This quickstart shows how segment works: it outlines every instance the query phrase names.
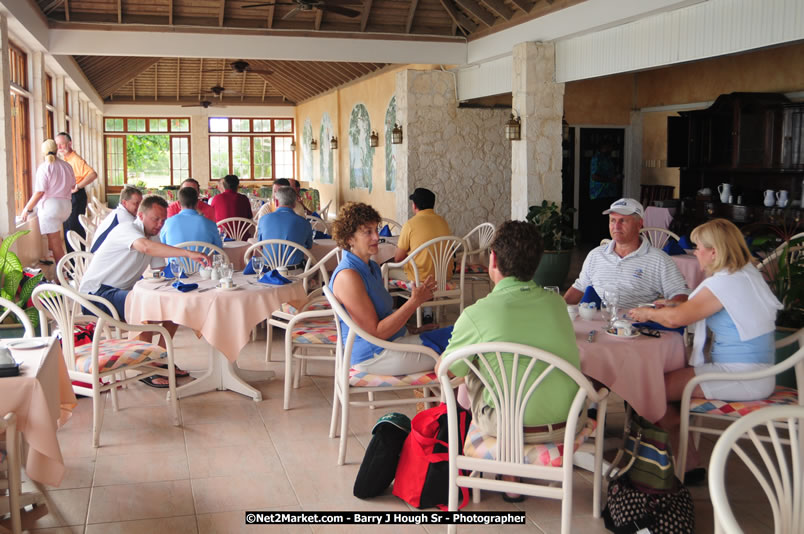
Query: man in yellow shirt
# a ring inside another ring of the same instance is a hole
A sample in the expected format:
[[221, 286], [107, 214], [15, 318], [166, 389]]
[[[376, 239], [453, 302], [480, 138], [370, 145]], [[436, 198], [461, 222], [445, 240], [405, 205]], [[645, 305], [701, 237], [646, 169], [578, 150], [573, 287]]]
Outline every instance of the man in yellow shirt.
[[[87, 196], [85, 188], [98, 178], [97, 174], [72, 148], [72, 142], [70, 134], [62, 131], [55, 138], [59, 154], [73, 169], [75, 176], [76, 184], [72, 190], [72, 210], [70, 216], [63, 224], [65, 236], [69, 230], [73, 230], [85, 238], [85, 231], [78, 219], [78, 215], [86, 213], [87, 203]], [[67, 252], [73, 252], [68, 240], [67, 245]]]
[[[414, 216], [403, 225], [394, 257], [394, 262], [400, 262], [406, 258], [410, 252], [429, 240], [439, 237], [451, 235], [448, 223], [434, 211], [435, 193], [425, 188], [416, 188], [409, 198], [412, 202], [412, 209]], [[426, 280], [430, 275], [435, 276], [433, 263], [428, 253], [422, 252], [414, 258], [418, 271], [420, 281]], [[405, 267], [405, 275], [408, 280], [414, 280], [414, 268], [409, 262]], [[432, 322], [432, 310], [428, 307], [423, 308], [424, 323]]]

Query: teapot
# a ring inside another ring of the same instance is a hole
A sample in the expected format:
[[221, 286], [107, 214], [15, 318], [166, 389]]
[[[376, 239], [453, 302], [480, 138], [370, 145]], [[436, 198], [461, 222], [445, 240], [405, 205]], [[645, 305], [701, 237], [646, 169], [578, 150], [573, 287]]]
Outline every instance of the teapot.
[[787, 190], [781, 190], [776, 193], [776, 205], [782, 208], [786, 207], [789, 201], [788, 192]]
[[731, 184], [723, 183], [717, 187], [720, 197], [721, 203], [728, 203], [731, 195]]
[[769, 207], [770, 207], [774, 206], [776, 202], [775, 191], [773, 190], [766, 190], [764, 193], [764, 206]]

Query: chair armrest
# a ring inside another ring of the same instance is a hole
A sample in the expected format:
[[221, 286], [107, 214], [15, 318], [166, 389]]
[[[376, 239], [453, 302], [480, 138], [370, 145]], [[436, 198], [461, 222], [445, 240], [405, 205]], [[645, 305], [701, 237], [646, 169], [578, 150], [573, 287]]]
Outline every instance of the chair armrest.
[[287, 326], [288, 330], [292, 328], [295, 324], [299, 322], [307, 319], [318, 318], [324, 318], [328, 317], [333, 319], [333, 322], [335, 318], [335, 314], [333, 310], [318, 310], [314, 311], [307, 311], [301, 312], [293, 316], [289, 321]]

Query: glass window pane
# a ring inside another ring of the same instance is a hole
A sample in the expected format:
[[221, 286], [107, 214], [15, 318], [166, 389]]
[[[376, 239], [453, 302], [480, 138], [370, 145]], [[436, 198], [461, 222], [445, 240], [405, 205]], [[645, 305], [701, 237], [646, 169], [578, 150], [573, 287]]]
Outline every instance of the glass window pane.
[[186, 137], [172, 137], [172, 159], [173, 185], [179, 185], [185, 178], [189, 177], [189, 139]]
[[107, 184], [113, 186], [121, 186], [125, 184], [125, 179], [123, 159], [124, 145], [124, 139], [120, 137], [107, 137], [106, 142], [106, 149], [107, 161], [106, 170]]
[[232, 132], [250, 132], [250, 123], [249, 119], [232, 119]]
[[209, 132], [229, 132], [229, 118], [209, 118]]
[[146, 130], [145, 119], [128, 119], [128, 131], [133, 132], [145, 132]]
[[274, 122], [275, 130], [273, 131], [280, 133], [292, 133], [292, 119], [275, 119]]
[[271, 147], [272, 137], [256, 137], [253, 139], [254, 161], [254, 179], [270, 179], [272, 175]]
[[292, 139], [291, 137], [278, 137], [274, 139], [275, 145], [275, 156], [276, 160], [275, 165], [275, 174], [274, 178], [293, 178], [293, 164], [294, 162], [293, 157], [294, 153], [290, 150], [290, 146]]
[[110, 131], [115, 132], [124, 131], [123, 120], [124, 119], [106, 118], [104, 123], [104, 127], [106, 131]]
[[268, 119], [253, 119], [253, 132], [271, 132], [271, 121]]
[[170, 185], [169, 136], [165, 135], [130, 135], [126, 137], [128, 183], [135, 183], [144, 182], [146, 188], [156, 188]]
[[167, 119], [150, 119], [149, 124], [149, 131], [154, 132], [168, 132], [168, 123]]
[[236, 175], [242, 180], [247, 179], [251, 179], [251, 168], [250, 137], [232, 137], [232, 173]]
[[189, 119], [171, 119], [170, 126], [171, 131], [176, 132], [189, 132], [190, 128]]
[[211, 179], [217, 179], [221, 178], [229, 173], [229, 138], [224, 136], [210, 136], [210, 143]]

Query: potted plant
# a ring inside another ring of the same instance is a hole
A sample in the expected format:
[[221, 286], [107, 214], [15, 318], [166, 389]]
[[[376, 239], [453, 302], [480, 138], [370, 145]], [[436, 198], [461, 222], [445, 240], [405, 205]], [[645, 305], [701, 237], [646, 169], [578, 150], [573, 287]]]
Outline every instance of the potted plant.
[[574, 208], [563, 206], [544, 200], [541, 205], [530, 206], [526, 221], [536, 225], [542, 234], [544, 249], [544, 253], [538, 268], [533, 278], [536, 283], [545, 286], [561, 286], [565, 280], [569, 271], [572, 250], [576, 241], [576, 232], [573, 226], [573, 220]]
[[[32, 276], [25, 273], [22, 265], [16, 254], [9, 250], [12, 244], [23, 235], [27, 234], [30, 230], [24, 230], [15, 233], [5, 238], [0, 246], [0, 296], [15, 303], [24, 310], [36, 330], [39, 323], [39, 312], [30, 304], [31, 295], [34, 289], [41, 281], [43, 277], [42, 272]], [[0, 325], [0, 337], [21, 337], [24, 331], [15, 315], [9, 314]], [[0, 306], [0, 315], [6, 311], [4, 307]]]

